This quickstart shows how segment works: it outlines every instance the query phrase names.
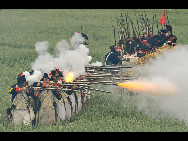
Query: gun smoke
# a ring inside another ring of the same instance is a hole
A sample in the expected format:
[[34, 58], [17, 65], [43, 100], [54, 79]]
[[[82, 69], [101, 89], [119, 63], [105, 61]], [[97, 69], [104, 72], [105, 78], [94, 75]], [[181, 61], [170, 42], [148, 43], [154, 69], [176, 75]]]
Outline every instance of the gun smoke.
[[[39, 70], [43, 73], [48, 73], [48, 74], [55, 68], [62, 70], [65, 78], [69, 71], [70, 72], [74, 73], [74, 79], [79, 76], [83, 74], [85, 74], [85, 70], [84, 66], [89, 65], [89, 63], [92, 59], [92, 57], [88, 55], [89, 51], [89, 50], [84, 44], [83, 46], [84, 41], [84, 37], [82, 37], [81, 33], [75, 32], [73, 36], [70, 40], [70, 45], [67, 40], [64, 39], [57, 43], [55, 48], [54, 51], [55, 56], [52, 55], [48, 52], [49, 44], [47, 41], [42, 42], [38, 42], [34, 45], [35, 47], [35, 49], [38, 54], [38, 56], [35, 61], [31, 63], [32, 70]], [[102, 62], [97, 62], [93, 64], [103, 65], [102, 64]]]
[[25, 75], [25, 78], [28, 83], [29, 87], [30, 86], [35, 82], [39, 82], [41, 80], [42, 76], [42, 72], [37, 70], [35, 70], [32, 75], [28, 72], [27, 71], [23, 72], [23, 75]]
[[[139, 91], [139, 95], [134, 95], [134, 103], [139, 111], [143, 111], [146, 114], [152, 117], [172, 117], [185, 120], [187, 124], [188, 120], [188, 109], [187, 111], [188, 103], [188, 89], [187, 85], [188, 71], [187, 73], [188, 67], [188, 45], [177, 45], [173, 50], [167, 51], [163, 51], [163, 54], [159, 56], [154, 60], [147, 66], [139, 66], [135, 68], [135, 73], [143, 74], [138, 80], [132, 81], [138, 83], [143, 86], [146, 90], [136, 90]], [[155, 84], [157, 87], [152, 86], [149, 84]], [[148, 91], [149, 87], [153, 88]]]

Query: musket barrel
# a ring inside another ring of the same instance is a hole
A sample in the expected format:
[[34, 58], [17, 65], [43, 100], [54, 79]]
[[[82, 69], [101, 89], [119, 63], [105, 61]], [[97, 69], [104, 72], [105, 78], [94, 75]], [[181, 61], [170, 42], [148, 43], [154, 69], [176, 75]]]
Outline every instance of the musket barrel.
[[75, 92], [79, 90], [66, 89], [64, 88], [58, 89], [58, 87], [53, 87], [55, 88], [51, 87], [53, 88], [41, 87], [30, 87], [30, 89], [39, 88], [37, 89], [50, 90], [55, 90], [68, 91], [72, 91]]

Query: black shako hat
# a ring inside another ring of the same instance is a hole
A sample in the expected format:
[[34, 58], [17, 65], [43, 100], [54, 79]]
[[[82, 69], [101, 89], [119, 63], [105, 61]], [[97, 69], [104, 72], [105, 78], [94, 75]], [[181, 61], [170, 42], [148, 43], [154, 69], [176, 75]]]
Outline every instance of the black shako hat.
[[23, 76], [18, 76], [17, 81], [18, 86], [21, 86], [25, 81], [26, 83], [25, 75], [21, 75]]
[[163, 30], [160, 30], [161, 32], [166, 33], [169, 31], [166, 29]]
[[30, 73], [29, 71], [30, 75], [32, 75], [34, 74], [34, 70], [33, 69]]
[[52, 70], [51, 72], [52, 76], [60, 77], [64, 77], [61, 70], [60, 72], [59, 69], [55, 69], [57, 70]]
[[171, 32], [172, 34], [172, 29], [171, 25], [165, 25], [167, 30]]
[[81, 32], [82, 37], [83, 37], [87, 40], [88, 40], [88, 36], [86, 34], [82, 33]]
[[46, 78], [50, 80], [51, 81], [55, 79], [53, 77], [49, 78], [49, 75], [46, 73], [44, 73], [44, 75], [42, 79], [39, 81], [44, 81], [44, 78]]

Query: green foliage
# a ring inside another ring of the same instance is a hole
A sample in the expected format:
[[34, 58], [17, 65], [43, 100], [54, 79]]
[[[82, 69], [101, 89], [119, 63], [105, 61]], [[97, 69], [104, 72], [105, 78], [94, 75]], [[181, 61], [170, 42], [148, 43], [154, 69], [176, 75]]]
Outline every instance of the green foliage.
[[[151, 118], [139, 111], [137, 109], [132, 103], [124, 100], [120, 97], [115, 100], [113, 96], [108, 94], [98, 93], [85, 103], [83, 108], [78, 114], [73, 117], [72, 121], [62, 121], [62, 125], [42, 126], [36, 125], [38, 126], [33, 127], [23, 125], [19, 126], [15, 126], [13, 123], [9, 124], [4, 116], [5, 110], [7, 108], [11, 105], [9, 90], [10, 86], [16, 83], [17, 75], [21, 72], [31, 70], [31, 62], [33, 62], [37, 56], [37, 54], [34, 48], [34, 44], [39, 41], [49, 41], [49, 52], [53, 54], [53, 50], [55, 47], [57, 42], [63, 39], [70, 40], [74, 32], [82, 32], [88, 35], [89, 40], [85, 42], [89, 42], [89, 55], [93, 56], [92, 62], [102, 61], [104, 65], [104, 57], [107, 52], [110, 51], [109, 46], [114, 44], [113, 30], [112, 25], [117, 25], [116, 18], [114, 17], [119, 17], [121, 13], [127, 12], [132, 14], [130, 16], [136, 26], [136, 20], [135, 13], [140, 13], [144, 14], [144, 10], [151, 22], [154, 12], [153, 8], [145, 10], [141, 9], [98, 9], [43, 9], [23, 9], [3, 10], [0, 11], [1, 14], [0, 19], [1, 24], [0, 29], [0, 39], [1, 37], [0, 46], [1, 51], [0, 54], [0, 65], [1, 69], [0, 78], [1, 79], [0, 86], [1, 93], [0, 94], [0, 131], [9, 131], [13, 132], [17, 131], [42, 132], [49, 131], [51, 132], [56, 131], [60, 132], [69, 131], [188, 131], [187, 125], [183, 121], [173, 118]], [[178, 38], [177, 43], [182, 44], [187, 44], [186, 35], [188, 28], [187, 18], [186, 17], [188, 10], [184, 9], [176, 10], [166, 10], [168, 11], [167, 15], [173, 28], [173, 32]], [[159, 20], [163, 12], [162, 8], [155, 10], [157, 17], [156, 19]], [[157, 34], [156, 21], [154, 27], [154, 34]], [[83, 28], [83, 31], [81, 31], [81, 24]], [[118, 42], [118, 35], [116, 34], [117, 40]], [[160, 24], [159, 27], [161, 29]]]

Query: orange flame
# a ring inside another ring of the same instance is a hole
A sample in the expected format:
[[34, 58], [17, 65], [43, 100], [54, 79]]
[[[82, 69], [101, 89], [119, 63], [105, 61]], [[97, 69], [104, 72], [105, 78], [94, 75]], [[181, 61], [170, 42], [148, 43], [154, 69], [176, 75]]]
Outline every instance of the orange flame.
[[138, 81], [134, 80], [136, 81], [131, 81], [123, 83], [116, 84], [119, 86], [123, 87], [127, 89], [135, 92], [139, 92], [148, 94], [164, 96], [169, 96], [177, 92], [177, 89], [174, 85], [170, 84], [166, 85], [168, 86], [164, 86], [161, 84], [157, 84], [152, 82], [142, 81]]
[[73, 82], [74, 74], [72, 72], [68, 73], [68, 74], [65, 78], [65, 82]]

